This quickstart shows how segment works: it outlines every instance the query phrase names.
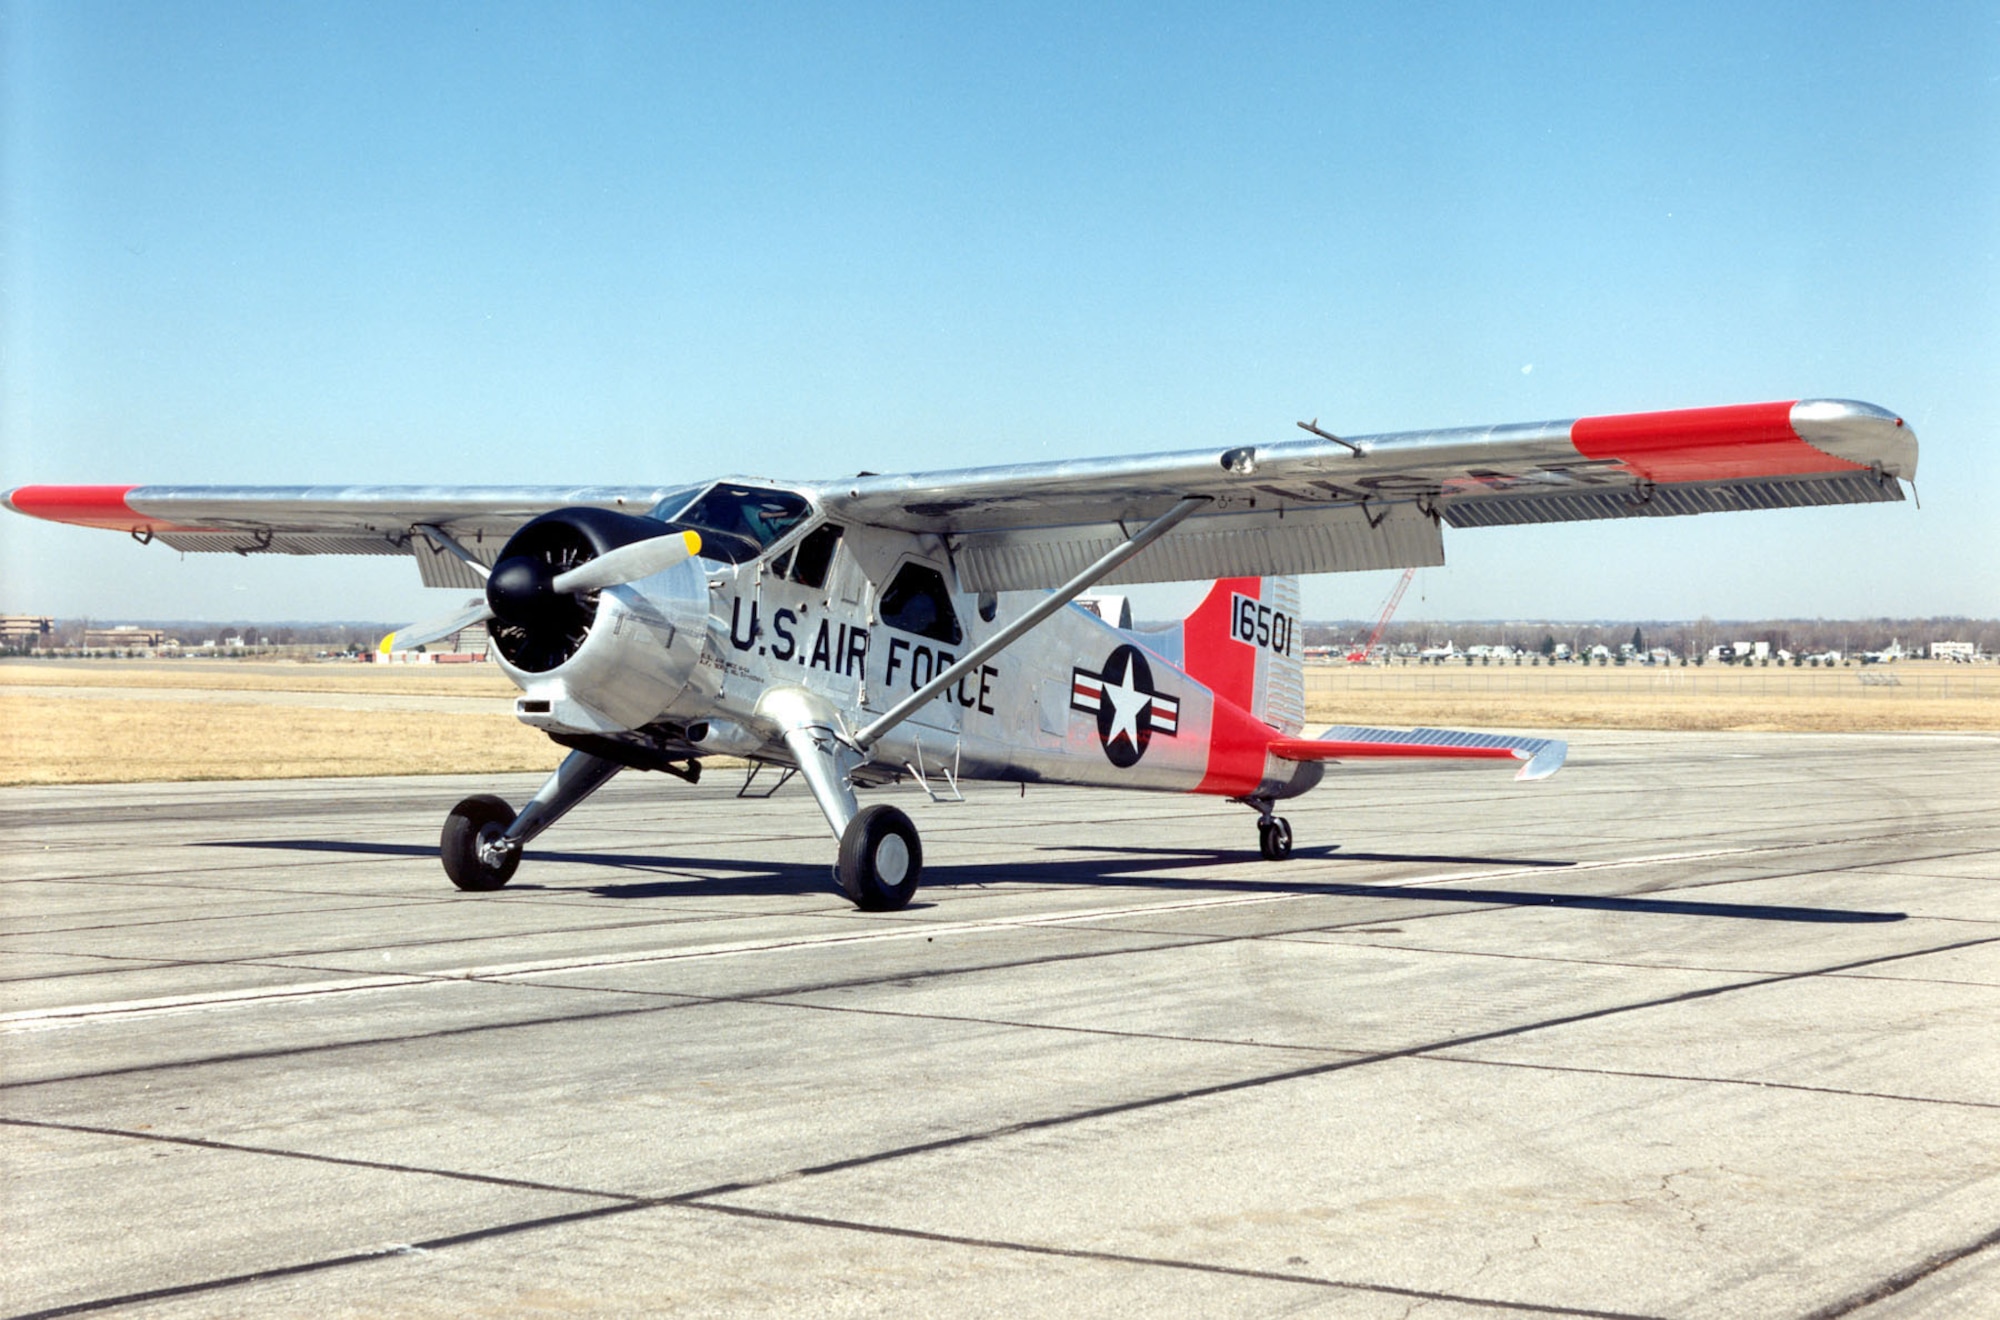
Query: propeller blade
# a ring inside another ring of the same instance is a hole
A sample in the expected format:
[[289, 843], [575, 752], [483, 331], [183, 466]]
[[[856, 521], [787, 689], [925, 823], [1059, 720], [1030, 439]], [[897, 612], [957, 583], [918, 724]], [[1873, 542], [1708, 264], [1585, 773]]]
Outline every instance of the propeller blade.
[[450, 615], [394, 631], [383, 638], [378, 648], [380, 655], [409, 651], [446, 637], [494, 616], [485, 599], [481, 597], [468, 602], [459, 610]]
[[596, 590], [640, 580], [678, 564], [699, 552], [702, 538], [695, 531], [683, 531], [637, 541], [614, 549], [556, 577], [551, 585], [556, 593], [576, 593]]

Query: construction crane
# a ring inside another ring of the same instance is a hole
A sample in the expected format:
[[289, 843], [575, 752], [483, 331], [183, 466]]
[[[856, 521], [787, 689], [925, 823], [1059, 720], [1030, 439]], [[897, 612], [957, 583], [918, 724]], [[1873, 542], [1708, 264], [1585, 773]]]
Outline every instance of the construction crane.
[[1413, 578], [1416, 571], [1415, 567], [1406, 568], [1402, 576], [1390, 594], [1366, 643], [1346, 656], [1348, 663], [1365, 663], [1377, 645]]

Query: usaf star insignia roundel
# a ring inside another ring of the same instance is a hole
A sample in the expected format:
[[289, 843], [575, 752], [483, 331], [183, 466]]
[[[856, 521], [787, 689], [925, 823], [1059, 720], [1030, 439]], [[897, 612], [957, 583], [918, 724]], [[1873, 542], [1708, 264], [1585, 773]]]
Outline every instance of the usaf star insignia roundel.
[[1179, 700], [1154, 689], [1150, 668], [1144, 656], [1131, 645], [1120, 645], [1109, 655], [1101, 671], [1094, 672], [1080, 667], [1073, 669], [1071, 709], [1095, 715], [1098, 737], [1108, 758], [1121, 769], [1136, 764], [1144, 754], [1154, 733], [1173, 737], [1178, 731]]

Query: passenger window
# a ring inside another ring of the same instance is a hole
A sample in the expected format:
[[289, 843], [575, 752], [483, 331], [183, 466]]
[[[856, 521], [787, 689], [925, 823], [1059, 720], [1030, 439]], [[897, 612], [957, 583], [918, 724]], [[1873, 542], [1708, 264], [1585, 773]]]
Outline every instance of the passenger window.
[[836, 547], [840, 541], [843, 529], [835, 524], [823, 523], [805, 535], [797, 546], [788, 568], [779, 570], [792, 581], [809, 588], [823, 588]]
[[941, 575], [935, 568], [916, 563], [906, 563], [896, 574], [880, 599], [879, 617], [888, 626], [953, 645], [961, 643], [963, 635]]

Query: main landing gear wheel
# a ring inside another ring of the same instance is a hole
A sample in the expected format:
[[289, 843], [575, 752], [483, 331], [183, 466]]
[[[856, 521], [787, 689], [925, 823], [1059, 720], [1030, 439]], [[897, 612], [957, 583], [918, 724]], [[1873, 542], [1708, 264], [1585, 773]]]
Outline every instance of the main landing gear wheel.
[[1288, 821], [1281, 817], [1272, 816], [1259, 822], [1258, 828], [1260, 851], [1267, 860], [1280, 861], [1289, 858], [1293, 849], [1293, 833]]
[[505, 800], [493, 795], [478, 795], [459, 802], [447, 817], [441, 836], [440, 853], [445, 871], [456, 887], [468, 891], [492, 891], [507, 885], [518, 865], [521, 852], [516, 848], [501, 850], [495, 846], [517, 815]]
[[842, 834], [836, 872], [841, 887], [862, 910], [890, 911], [904, 908], [915, 893], [922, 866], [922, 849], [916, 829], [906, 814], [893, 806], [875, 805], [860, 811]]

